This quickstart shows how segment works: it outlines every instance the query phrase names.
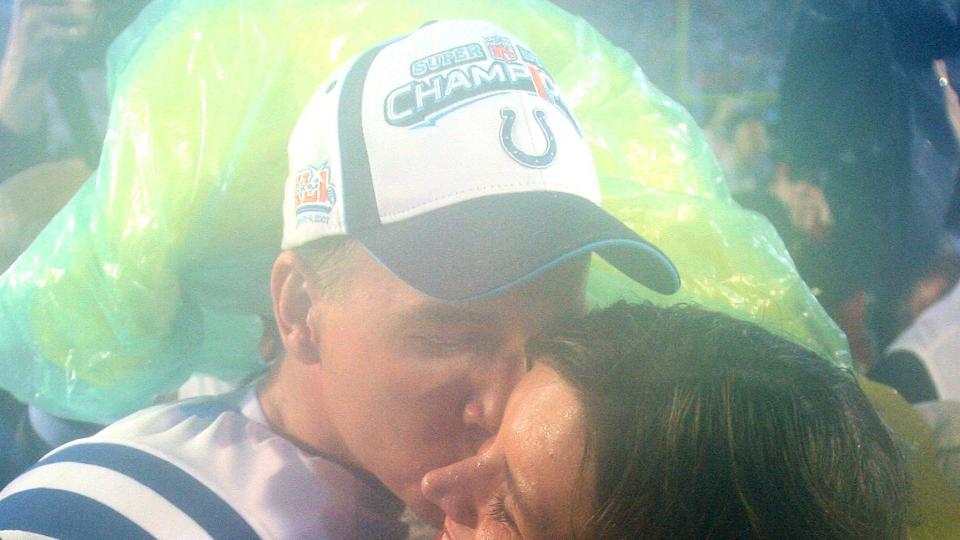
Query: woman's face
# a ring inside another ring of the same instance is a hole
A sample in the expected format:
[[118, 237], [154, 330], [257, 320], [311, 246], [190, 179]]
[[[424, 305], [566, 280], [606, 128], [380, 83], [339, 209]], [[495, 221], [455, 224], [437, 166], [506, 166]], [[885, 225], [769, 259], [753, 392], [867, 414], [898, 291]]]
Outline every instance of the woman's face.
[[469, 538], [497, 539], [502, 538], [555, 539], [572, 537], [575, 530], [585, 522], [594, 508], [593, 471], [589, 467], [581, 473], [586, 436], [583, 408], [573, 388], [553, 369], [542, 363], [535, 363], [533, 369], [524, 376], [511, 395], [498, 434], [484, 445], [476, 456], [427, 473], [421, 482], [424, 495], [443, 510], [446, 516], [442, 538], [454, 539]]

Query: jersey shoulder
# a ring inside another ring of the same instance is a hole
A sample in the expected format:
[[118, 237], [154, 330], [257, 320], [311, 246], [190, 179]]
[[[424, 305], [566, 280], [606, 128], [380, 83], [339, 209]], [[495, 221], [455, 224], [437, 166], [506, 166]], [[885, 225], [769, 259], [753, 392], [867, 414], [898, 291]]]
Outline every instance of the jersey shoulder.
[[211, 537], [258, 538], [258, 534], [204, 471], [190, 466], [190, 455], [217, 438], [222, 442], [231, 435], [222, 431], [232, 423], [249, 423], [226, 403], [213, 400], [192, 400], [186, 402], [146, 409], [114, 424], [95, 436], [70, 443], [54, 450], [4, 489], [0, 496], [0, 536], [35, 535], [57, 538], [75, 537], [130, 538], [179, 537], [200, 538]]

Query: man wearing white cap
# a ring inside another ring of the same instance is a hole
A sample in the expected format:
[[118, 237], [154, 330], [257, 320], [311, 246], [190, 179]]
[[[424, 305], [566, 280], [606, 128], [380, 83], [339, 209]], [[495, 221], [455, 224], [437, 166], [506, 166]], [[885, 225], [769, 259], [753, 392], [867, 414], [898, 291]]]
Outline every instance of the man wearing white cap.
[[275, 317], [286, 354], [260, 383], [223, 397], [197, 399], [146, 409], [93, 436], [57, 449], [0, 493], [0, 529], [57, 537], [393, 538], [406, 534], [398, 518], [404, 502], [429, 522], [439, 523], [441, 515], [419, 492], [422, 474], [472, 454], [498, 427], [509, 391], [525, 370], [524, 344], [545, 326], [583, 311], [588, 254], [595, 252], [629, 276], [664, 294], [680, 287], [676, 271], [664, 255], [598, 206], [599, 189], [590, 154], [573, 116], [534, 53], [501, 29], [481, 21], [436, 22], [358, 56], [324, 82], [306, 107], [289, 142], [290, 169], [285, 188], [283, 245], [271, 278]]

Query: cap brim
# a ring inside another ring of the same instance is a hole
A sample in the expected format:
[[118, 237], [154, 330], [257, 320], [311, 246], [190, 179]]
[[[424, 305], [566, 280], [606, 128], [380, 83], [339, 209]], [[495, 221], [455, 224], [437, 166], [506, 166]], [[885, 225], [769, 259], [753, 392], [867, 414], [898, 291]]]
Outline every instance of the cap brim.
[[497, 294], [526, 281], [577, 255], [593, 251], [597, 253], [626, 275], [656, 292], [669, 295], [679, 289], [680, 281], [676, 269], [663, 253], [598, 206], [578, 196], [555, 192], [527, 192], [482, 197], [455, 204], [395, 223], [350, 233], [380, 262], [408, 284], [429, 296], [448, 302], [463, 302]]

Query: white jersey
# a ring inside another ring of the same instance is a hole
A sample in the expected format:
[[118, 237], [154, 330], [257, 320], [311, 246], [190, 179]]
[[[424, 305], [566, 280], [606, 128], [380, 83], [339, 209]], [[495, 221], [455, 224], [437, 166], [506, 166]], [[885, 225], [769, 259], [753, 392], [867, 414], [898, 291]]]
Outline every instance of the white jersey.
[[888, 353], [899, 351], [907, 351], [913, 353], [923, 363], [929, 374], [940, 400], [960, 400], [960, 283], [943, 298], [925, 310], [888, 348]]
[[407, 529], [399, 520], [403, 504], [368, 476], [307, 452], [270, 430], [252, 389], [211, 398], [198, 398], [145, 409], [116, 423], [93, 436], [57, 448], [0, 492], [0, 538], [227, 538], [232, 539], [263, 538], [291, 539], [404, 538]]

